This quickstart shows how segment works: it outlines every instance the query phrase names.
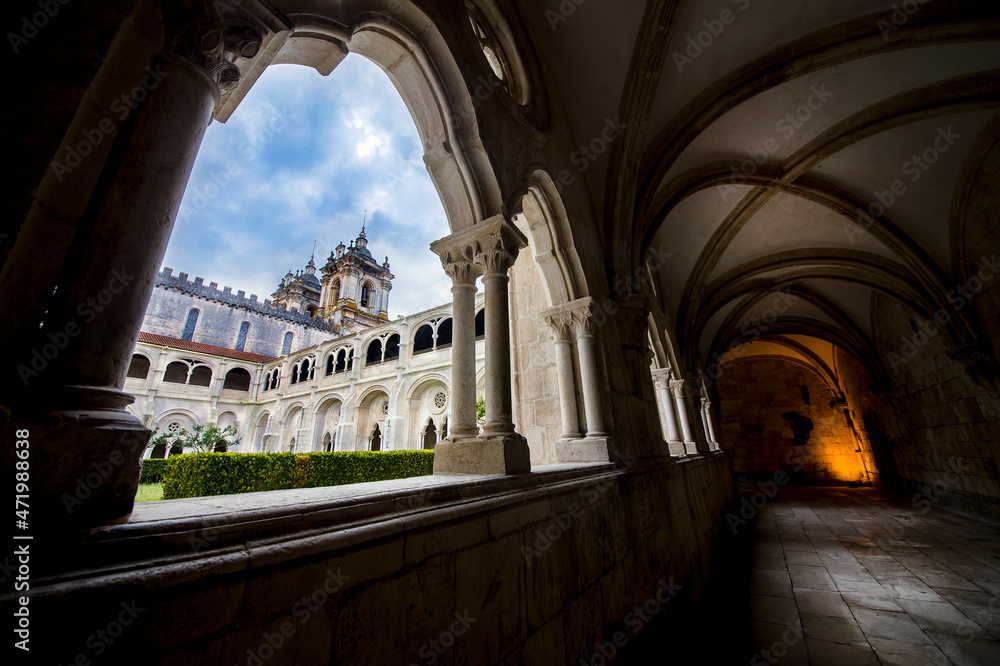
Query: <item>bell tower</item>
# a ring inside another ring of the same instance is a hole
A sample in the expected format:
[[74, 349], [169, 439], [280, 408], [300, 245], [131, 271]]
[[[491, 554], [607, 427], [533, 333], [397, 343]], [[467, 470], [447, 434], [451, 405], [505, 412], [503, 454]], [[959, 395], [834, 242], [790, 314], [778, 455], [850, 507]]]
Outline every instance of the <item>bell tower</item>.
[[365, 232], [366, 219], [358, 236], [348, 247], [341, 242], [328, 258], [327, 262], [321, 269], [322, 292], [320, 298], [320, 313], [326, 321], [340, 327], [343, 333], [379, 325], [388, 321], [388, 302], [393, 278], [387, 256], [383, 264], [378, 264], [368, 248], [368, 240]]

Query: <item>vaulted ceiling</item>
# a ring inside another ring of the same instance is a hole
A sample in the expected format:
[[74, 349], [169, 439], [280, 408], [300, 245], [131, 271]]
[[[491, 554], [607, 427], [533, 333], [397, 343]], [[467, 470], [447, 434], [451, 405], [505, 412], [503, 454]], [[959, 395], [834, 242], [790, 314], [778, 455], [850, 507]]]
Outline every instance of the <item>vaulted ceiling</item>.
[[956, 346], [980, 336], [974, 311], [955, 309], [946, 296], [962, 279], [960, 252], [953, 238], [956, 199], [979, 144], [997, 137], [1000, 90], [1000, 3], [978, 1], [814, 0], [805, 4], [776, 0], [576, 0], [572, 13], [552, 14], [556, 2], [519, 1], [556, 83], [550, 94], [560, 97], [579, 145], [597, 138], [609, 118], [627, 125], [627, 130], [585, 173], [595, 208], [605, 219], [609, 264], [618, 278], [636, 270], [652, 250], [673, 255], [656, 272], [652, 303], [690, 364], [745, 339], [747, 329], [770, 335], [809, 334], [839, 345], [874, 364], [872, 302], [875, 292], [900, 300], [928, 319], [941, 307], [954, 316], [948, 332]]

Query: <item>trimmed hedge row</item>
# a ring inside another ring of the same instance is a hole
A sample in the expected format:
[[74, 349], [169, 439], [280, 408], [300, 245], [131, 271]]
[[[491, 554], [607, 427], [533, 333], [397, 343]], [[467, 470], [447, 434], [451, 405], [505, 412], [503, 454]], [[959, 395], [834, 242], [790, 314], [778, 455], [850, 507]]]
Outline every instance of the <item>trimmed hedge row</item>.
[[176, 455], [166, 459], [166, 471], [164, 475], [164, 499], [171, 499], [297, 488], [320, 487], [430, 475], [433, 471], [433, 451], [415, 450], [379, 452], [278, 453], [205, 453]]
[[142, 460], [140, 484], [149, 484], [162, 482], [166, 470], [167, 458], [150, 458]]

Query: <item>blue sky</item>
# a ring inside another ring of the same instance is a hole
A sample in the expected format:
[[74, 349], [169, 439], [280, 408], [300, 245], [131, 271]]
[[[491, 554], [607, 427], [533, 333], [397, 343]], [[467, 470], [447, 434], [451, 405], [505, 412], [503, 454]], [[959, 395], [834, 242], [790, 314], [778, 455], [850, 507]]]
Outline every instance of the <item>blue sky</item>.
[[213, 122], [207, 130], [162, 264], [218, 284], [268, 299], [286, 272], [304, 267], [317, 240], [316, 263], [320, 268], [336, 245], [357, 238], [367, 208], [369, 249], [381, 264], [387, 254], [395, 277], [389, 303], [390, 318], [416, 312], [451, 301], [450, 282], [428, 244], [450, 233], [443, 207], [422, 161], [423, 151], [412, 118], [388, 77], [376, 65], [358, 55], [350, 55], [327, 78], [304, 66], [278, 65], [267, 68], [227, 123]]

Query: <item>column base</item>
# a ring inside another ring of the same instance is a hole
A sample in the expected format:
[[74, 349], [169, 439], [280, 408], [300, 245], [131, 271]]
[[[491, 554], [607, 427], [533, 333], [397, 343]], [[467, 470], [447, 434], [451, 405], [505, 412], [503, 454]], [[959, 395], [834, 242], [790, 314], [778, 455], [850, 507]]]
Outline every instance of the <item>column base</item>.
[[142, 455], [152, 434], [138, 419], [123, 408], [134, 400], [132, 396], [113, 388], [64, 386], [52, 388], [43, 395], [32, 396], [11, 406], [11, 420], [3, 427], [9, 444], [0, 456], [6, 468], [13, 470], [17, 461], [14, 439], [25, 439], [29, 442], [30, 506], [31, 524], [56, 534], [62, 529], [79, 529], [126, 522], [131, 514], [139, 481]]
[[693, 441], [685, 441], [683, 443], [686, 450], [686, 455], [695, 455], [699, 453], [697, 443]]
[[437, 444], [434, 457], [434, 475], [511, 475], [531, 472], [530, 453], [526, 439], [515, 433], [474, 437], [449, 438]]
[[677, 457], [686, 455], [687, 451], [686, 451], [684, 443], [680, 441], [668, 441], [667, 443], [670, 455]]
[[612, 461], [611, 448], [611, 437], [599, 437], [565, 438], [558, 440], [555, 444], [556, 461], [560, 463], [606, 463]]

